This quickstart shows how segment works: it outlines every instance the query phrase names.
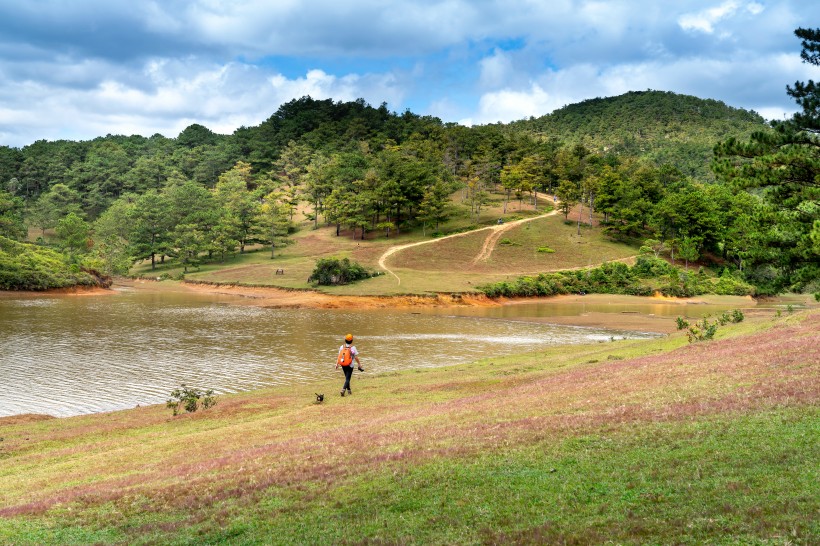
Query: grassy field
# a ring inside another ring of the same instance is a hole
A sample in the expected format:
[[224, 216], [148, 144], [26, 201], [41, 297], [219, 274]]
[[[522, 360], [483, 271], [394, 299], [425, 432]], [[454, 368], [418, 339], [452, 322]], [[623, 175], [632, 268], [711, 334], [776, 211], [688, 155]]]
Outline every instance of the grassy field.
[[[514, 227], [504, 234], [488, 259], [475, 261], [491, 231], [477, 231], [453, 238], [432, 239], [429, 228], [425, 236], [419, 228], [386, 238], [383, 232], [369, 233], [366, 240], [353, 239], [351, 231], [336, 237], [334, 226], [314, 230], [309, 222], [303, 219], [289, 246], [277, 250], [272, 260], [269, 248], [254, 247], [244, 254], [227, 257], [224, 262], [215, 261], [190, 270], [184, 277], [189, 280], [232, 284], [265, 285], [294, 289], [314, 288], [306, 282], [319, 258], [332, 256], [349, 258], [375, 271], [379, 270], [379, 258], [392, 246], [424, 241], [431, 243], [403, 250], [390, 258], [387, 266], [400, 277], [401, 283], [391, 274], [340, 287], [320, 287], [323, 292], [342, 295], [386, 295], [473, 291], [475, 286], [486, 283], [512, 279], [524, 274], [595, 265], [607, 260], [624, 259], [637, 253], [636, 248], [607, 240], [598, 228], [582, 227], [580, 236], [576, 235], [576, 224], [566, 224], [562, 215], [554, 215]], [[506, 214], [502, 214], [503, 200], [496, 194], [490, 206], [486, 207], [477, 224], [473, 224], [465, 207], [454, 202], [455, 215], [439, 228], [444, 234], [491, 226], [501, 217], [508, 221], [536, 216], [552, 210], [550, 202], [540, 200], [537, 211], [529, 204], [510, 203]], [[183, 270], [170, 260], [153, 271], [148, 263], [139, 264], [132, 272], [137, 275], [178, 277]], [[549, 245], [555, 253], [538, 253], [537, 248]]]
[[[353, 396], [339, 398], [340, 375], [311, 384], [225, 396], [210, 410], [174, 417], [161, 406], [64, 419], [4, 418], [0, 427], [0, 544], [496, 544], [593, 543], [660, 544], [817, 544], [820, 540], [820, 404], [820, 310], [775, 317], [768, 316], [721, 327], [714, 341], [691, 344], [680, 334], [649, 341], [614, 341], [481, 361], [449, 368], [353, 377]], [[315, 403], [314, 391], [329, 395], [323, 404]]]

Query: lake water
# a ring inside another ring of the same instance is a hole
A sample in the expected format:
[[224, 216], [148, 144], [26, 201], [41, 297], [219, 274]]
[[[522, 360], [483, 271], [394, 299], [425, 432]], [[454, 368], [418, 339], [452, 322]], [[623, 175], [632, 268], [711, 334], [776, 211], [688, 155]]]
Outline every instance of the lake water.
[[91, 296], [7, 296], [0, 299], [0, 417], [27, 412], [66, 416], [165, 402], [171, 390], [182, 384], [227, 393], [263, 387], [342, 377], [332, 369], [343, 335], [353, 331], [367, 373], [465, 363], [487, 356], [527, 352], [554, 345], [606, 341], [612, 337], [649, 338], [655, 334], [521, 322], [522, 316], [547, 316], [547, 307], [526, 305], [484, 309], [366, 310], [266, 309], [235, 304], [236, 297], [122, 289], [115, 295]]

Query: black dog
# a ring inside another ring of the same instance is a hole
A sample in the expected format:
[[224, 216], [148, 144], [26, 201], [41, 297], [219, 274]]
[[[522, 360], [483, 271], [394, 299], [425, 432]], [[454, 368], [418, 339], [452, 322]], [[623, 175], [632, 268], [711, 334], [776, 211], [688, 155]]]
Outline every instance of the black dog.
[[316, 399], [317, 403], [319, 403], [323, 402], [324, 398], [324, 394], [321, 394], [315, 393], [316, 395]]

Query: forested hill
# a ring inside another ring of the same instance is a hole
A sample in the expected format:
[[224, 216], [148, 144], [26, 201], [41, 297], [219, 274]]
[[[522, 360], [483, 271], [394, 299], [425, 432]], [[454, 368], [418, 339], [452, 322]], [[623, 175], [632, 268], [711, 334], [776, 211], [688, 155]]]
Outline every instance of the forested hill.
[[688, 175], [703, 179], [712, 179], [714, 175], [709, 168], [714, 144], [733, 136], [744, 139], [753, 132], [766, 126], [765, 120], [755, 112], [731, 107], [720, 101], [661, 91], [638, 91], [614, 97], [592, 99], [566, 106], [547, 115], [511, 123], [509, 128], [555, 138], [565, 143], [582, 143], [593, 150], [612, 153], [623, 156], [634, 156], [647, 158], [657, 164], [672, 164]]

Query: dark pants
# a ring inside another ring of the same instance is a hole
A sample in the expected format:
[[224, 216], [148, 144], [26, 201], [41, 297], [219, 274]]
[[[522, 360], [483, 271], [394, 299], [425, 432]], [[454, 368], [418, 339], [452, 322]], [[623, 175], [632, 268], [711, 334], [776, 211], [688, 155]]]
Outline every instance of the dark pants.
[[349, 366], [341, 366], [345, 376], [345, 382], [342, 390], [350, 390], [350, 381], [352, 376], [353, 370], [353, 366], [352, 364]]

